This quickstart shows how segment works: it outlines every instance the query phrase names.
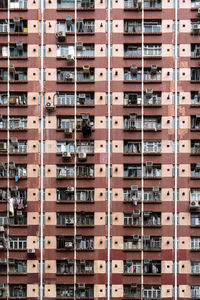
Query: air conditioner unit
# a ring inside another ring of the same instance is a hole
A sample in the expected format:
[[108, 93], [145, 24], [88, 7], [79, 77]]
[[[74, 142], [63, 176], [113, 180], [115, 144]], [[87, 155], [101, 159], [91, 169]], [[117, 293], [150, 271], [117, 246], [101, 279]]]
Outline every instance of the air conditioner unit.
[[15, 71], [15, 66], [11, 64], [9, 66], [9, 72], [14, 73]]
[[35, 249], [27, 249], [27, 254], [30, 255], [35, 255], [36, 252]]
[[84, 94], [79, 94], [78, 96], [80, 104], [84, 104], [85, 103], [86, 95]]
[[85, 289], [85, 283], [78, 283], [78, 289]]
[[65, 218], [65, 225], [70, 225], [74, 224], [74, 219], [72, 218]]
[[1, 162], [0, 163], [0, 170], [5, 169], [5, 163]]
[[11, 265], [15, 264], [15, 259], [9, 259], [9, 264]]
[[131, 65], [130, 70], [132, 74], [137, 74], [137, 66], [135, 65]]
[[14, 138], [11, 139], [11, 144], [14, 146], [18, 146], [18, 139], [14, 137]]
[[143, 214], [144, 217], [149, 217], [151, 214], [151, 212], [149, 211], [144, 211]]
[[72, 135], [72, 128], [66, 128], [64, 131], [66, 137], [71, 137]]
[[136, 289], [137, 288], [137, 284], [136, 283], [132, 283], [131, 285], [131, 289]]
[[15, 162], [9, 162], [9, 168], [11, 169], [15, 169], [16, 167]]
[[66, 34], [65, 31], [61, 31], [57, 33], [57, 36], [58, 42], [64, 42], [66, 38]]
[[73, 80], [73, 74], [72, 73], [69, 73], [65, 74], [65, 78], [68, 82], [69, 81]]
[[46, 105], [46, 110], [50, 111], [54, 110], [55, 106], [54, 107], [54, 103], [50, 102], [47, 102]]
[[135, 217], [139, 217], [140, 215], [140, 210], [134, 210], [133, 213], [134, 218]]
[[13, 17], [14, 25], [19, 26], [20, 26], [20, 23], [21, 19], [19, 17], [15, 17], [14, 19]]
[[67, 187], [67, 192], [74, 192], [74, 187]]
[[77, 42], [76, 46], [77, 50], [82, 50], [83, 48], [83, 42]]
[[86, 264], [86, 260], [85, 259], [81, 259], [80, 261], [80, 265], [85, 265]]
[[156, 193], [160, 192], [159, 191], [159, 187], [158, 186], [154, 186], [153, 188], [153, 192]]
[[87, 153], [81, 153], [81, 151], [78, 155], [79, 162], [80, 161], [86, 161], [87, 157]]
[[18, 50], [23, 50], [23, 42], [16, 42], [16, 46]]
[[148, 235], [146, 236], [144, 236], [144, 241], [149, 241], [150, 240], [150, 236]]
[[68, 26], [72, 24], [72, 17], [71, 16], [67, 16], [66, 18], [66, 22]]
[[70, 54], [69, 53], [66, 57], [67, 62], [69, 63], [73, 63], [74, 61], [74, 56]]
[[18, 190], [18, 186], [13, 186], [10, 188], [11, 192], [17, 192]]
[[138, 241], [139, 239], [139, 235], [135, 234], [137, 235], [133, 235], [133, 239], [134, 241]]
[[129, 266], [133, 265], [132, 264], [132, 260], [131, 259], [127, 259], [126, 261], [126, 265]]
[[73, 243], [71, 242], [65, 242], [65, 248], [69, 248], [73, 247]]
[[7, 143], [5, 142], [0, 142], [0, 153], [2, 151], [6, 151], [7, 149]]
[[146, 162], [146, 169], [151, 169], [153, 166], [153, 162]]
[[89, 115], [87, 114], [83, 114], [82, 116], [82, 120], [89, 120]]
[[17, 216], [23, 216], [23, 214], [21, 210], [17, 210], [16, 213]]
[[135, 113], [133, 113], [129, 115], [129, 119], [132, 121], [135, 121], [137, 116]]
[[157, 71], [157, 65], [152, 65], [151, 68], [151, 73], [156, 73]]
[[199, 201], [197, 200], [190, 200], [190, 208], [198, 208], [199, 206]]
[[151, 97], [153, 94], [153, 89], [147, 88], [146, 91], [146, 95], [147, 97]]
[[72, 159], [71, 158], [71, 153], [69, 152], [63, 152], [62, 154], [62, 158], [66, 160]]
[[73, 265], [74, 263], [74, 259], [67, 259], [67, 263], [70, 265]]
[[88, 65], [84, 65], [83, 68], [83, 73], [85, 74], [89, 74], [90, 72], [90, 66]]
[[197, 33], [198, 31], [199, 33], [199, 25], [197, 24], [193, 24], [193, 32]]
[[138, 186], [137, 185], [133, 185], [132, 187], [131, 185], [131, 191], [135, 191], [134, 192], [138, 191]]
[[3, 233], [5, 231], [4, 226], [0, 226], [0, 232]]
[[144, 259], [144, 264], [149, 264], [151, 261], [148, 259]]

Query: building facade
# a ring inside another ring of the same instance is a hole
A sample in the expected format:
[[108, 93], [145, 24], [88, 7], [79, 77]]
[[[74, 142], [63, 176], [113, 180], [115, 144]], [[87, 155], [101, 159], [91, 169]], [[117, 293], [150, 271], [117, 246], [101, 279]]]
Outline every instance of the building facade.
[[10, 0], [0, 0], [0, 299], [19, 298], [23, 300], [113, 299], [191, 299], [200, 298], [200, 201], [200, 1], [195, 0]]

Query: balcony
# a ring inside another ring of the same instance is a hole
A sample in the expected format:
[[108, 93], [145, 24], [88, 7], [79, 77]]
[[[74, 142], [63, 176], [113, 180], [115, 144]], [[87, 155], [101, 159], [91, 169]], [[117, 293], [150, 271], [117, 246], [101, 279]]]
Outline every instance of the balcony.
[[[77, 69], [77, 81], [83, 82], [87, 82], [94, 81], [94, 68], [90, 68], [90, 66], [87, 66], [86, 65], [84, 70], [84, 66], [83, 69]], [[70, 83], [74, 81], [74, 69], [57, 69], [57, 82], [62, 82], [66, 83], [66, 82]], [[87, 67], [87, 71], [86, 73], [86, 68]]]
[[[88, 202], [86, 201], [93, 202], [94, 200], [94, 189], [77, 189], [76, 192], [76, 197], [77, 201], [83, 201]], [[74, 201], [74, 189], [72, 188], [67, 188], [63, 189], [57, 189], [57, 201], [61, 202], [64, 201]]]
[[9, 241], [9, 249], [16, 250], [26, 250], [27, 248], [27, 237], [21, 236], [22, 237], [14, 236], [10, 236]]
[[[144, 274], [161, 274], [161, 261], [148, 260], [144, 260], [144, 271], [143, 269]], [[133, 274], [141, 273], [141, 262], [139, 261], [134, 261], [130, 259], [129, 259], [125, 261], [124, 262], [124, 273]]]
[[[8, 271], [10, 275], [17, 273], [21, 273], [23, 274], [27, 272], [27, 261], [23, 260], [9, 259], [8, 262]], [[7, 273], [7, 259], [0, 259], [0, 264], [1, 268], [0, 269], [0, 273]], [[1, 290], [1, 285], [0, 288]]]
[[[27, 213], [25, 212], [20, 211], [22, 210], [17, 210], [16, 212], [15, 210], [14, 216], [11, 216], [9, 220], [10, 225], [27, 225]], [[21, 203], [21, 200], [20, 201]]]
[[27, 297], [27, 289], [26, 285], [22, 284], [10, 284], [9, 287], [9, 296], [12, 298], [23, 298]]
[[194, 130], [199, 130], [200, 128], [200, 114], [197, 114], [194, 116], [195, 115], [191, 116], [191, 129]]
[[141, 239], [140, 237], [134, 238], [134, 236], [124, 236], [124, 250], [140, 250], [142, 248], [141, 245]]
[[[144, 33], [150, 34], [161, 33], [162, 28], [161, 27], [161, 20], [144, 20]], [[126, 33], [130, 33], [134, 34], [135, 33], [141, 33], [142, 29], [142, 25], [141, 21], [128, 20], [124, 20], [124, 32]]]
[[191, 105], [199, 105], [200, 103], [200, 92], [191, 92]]
[[[141, 165], [137, 164], [139, 165], [134, 164], [136, 165], [124, 165], [124, 177], [132, 178], [133, 177], [137, 178], [141, 178], [142, 174], [142, 172]], [[161, 166], [160, 164], [158, 165], [152, 165], [152, 167], [150, 168], [145, 166], [144, 169], [144, 177], [145, 179], [150, 178], [152, 179], [158, 177], [156, 178], [161, 177]]]
[[[94, 56], [94, 44], [83, 44], [82, 42], [78, 42], [76, 47], [77, 49], [76, 54], [78, 59], [79, 57], [86, 58], [93, 58]], [[58, 46], [57, 47], [57, 58], [63, 58], [67, 59], [67, 56], [70, 55], [73, 57], [75, 56], [75, 52], [74, 45], [60, 45]]]
[[[11, 177], [15, 177], [15, 180], [17, 183], [21, 176], [22, 177], [26, 177], [27, 175], [27, 165], [17, 164], [13, 163], [15, 162], [10, 162], [9, 171], [9, 176]], [[7, 165], [2, 163], [0, 165], [0, 177], [7, 177]]]
[[[142, 126], [141, 125], [141, 117], [136, 115], [137, 114], [131, 114], [128, 116], [124, 116], [124, 129], [133, 130], [141, 130]], [[144, 116], [144, 120], [143, 127], [144, 130], [151, 130], [156, 131], [161, 129], [161, 117], [159, 116], [154, 116], [156, 117], [151, 116], [151, 117]], [[200, 120], [199, 123], [200, 125]]]
[[[8, 198], [13, 198], [12, 203], [13, 208], [12, 211], [14, 211], [14, 209], [23, 209], [27, 204], [27, 189], [21, 188], [19, 188], [16, 186], [12, 187], [11, 187], [9, 191], [9, 197], [8, 197], [7, 193], [7, 189], [6, 188], [0, 189], [0, 201], [7, 201]], [[20, 201], [17, 200], [20, 199]]]
[[[79, 18], [78, 20], [77, 18], [77, 33], [80, 34], [89, 34], [94, 33], [95, 23], [95, 21], [93, 20], [84, 20]], [[61, 32], [74, 33], [74, 20], [71, 19], [71, 17], [67, 17], [66, 20], [67, 21], [58, 21], [57, 26], [57, 32]]]
[[[27, 44], [23, 44], [22, 42], [18, 42], [15, 44], [11, 44], [10, 47], [10, 59], [18, 58], [17, 59], [28, 57], [27, 56]], [[8, 56], [8, 47], [5, 45], [0, 45], [0, 58], [3, 57], [7, 58]]]
[[[94, 105], [94, 93], [92, 92], [85, 92], [83, 93], [77, 93], [77, 105], [86, 105], [86, 106], [90, 105]], [[73, 93], [60, 93], [60, 91], [57, 95], [56, 102], [57, 105], [74, 105], [75, 101], [75, 98]]]
[[194, 82], [199, 81], [200, 79], [200, 68], [191, 68], [191, 81]]
[[[158, 9], [162, 8], [162, 1], [160, 0], [144, 0], [143, 2], [144, 10], [145, 8], [148, 9]], [[141, 5], [142, 1], [140, 0], [134, 1], [136, 0], [125, 0], [124, 3], [124, 8], [130, 8], [130, 9], [132, 8], [137, 9], [141, 8]]]
[[[73, 178], [74, 176], [74, 165], [57, 165], [57, 179]], [[94, 165], [90, 165], [89, 164], [85, 165], [77, 165], [77, 169], [76, 171], [77, 177], [82, 178], [90, 178], [94, 177]]]
[[[70, 9], [68, 8], [72, 9], [75, 8], [75, 1], [73, 0], [68, 1], [66, 0], [59, 0], [59, 1], [57, 0], [57, 8], [60, 9]], [[78, 0], [77, 3], [77, 8], [80, 9], [93, 9], [94, 7], [94, 0]]]
[[[10, 65], [9, 68], [9, 77], [10, 81], [18, 82], [27, 81], [27, 69], [25, 68], [16, 68], [12, 65]], [[0, 71], [0, 77], [1, 83], [3, 83], [2, 81], [7, 81], [8, 79], [8, 75], [7, 68], [1, 68]]]
[[[28, 7], [27, 3], [28, 5], [28, 0], [11, 0], [10, 3], [10, 9], [25, 9]], [[2, 0], [0, 3], [0, 9], [2, 8], [6, 9], [4, 8], [8, 8], [8, 1], [4, 0]]]
[[94, 248], [94, 237], [86, 236], [80, 236], [82, 235], [78, 236], [80, 235], [76, 236], [76, 242], [77, 250], [93, 250]]
[[[141, 189], [137, 189], [139, 188], [137, 186], [133, 186], [134, 188], [134, 190], [130, 189], [124, 189], [124, 201], [127, 202], [131, 202], [135, 205], [137, 205], [138, 201], [139, 201], [143, 198], [142, 197]], [[145, 187], [143, 197], [144, 197], [144, 201], [151, 202], [157, 201], [161, 201], [161, 190], [158, 188], [160, 187], [154, 187], [151, 189], [146, 189]]]
[[[124, 153], [135, 154], [140, 154], [141, 152], [141, 148], [142, 146], [141, 141], [124, 141]], [[144, 141], [144, 153], [147, 154], [157, 154], [161, 153], [161, 141]]]
[[191, 140], [191, 154], [194, 154], [199, 155], [200, 153], [200, 141], [198, 140]]
[[78, 260], [77, 263], [77, 272], [78, 274], [89, 275], [94, 273], [94, 261], [90, 260], [86, 260], [82, 259], [83, 260]]
[[[94, 153], [94, 141], [77, 141], [77, 148], [76, 152], [79, 153], [85, 153], [90, 154]], [[57, 141], [57, 153], [62, 153], [66, 152], [75, 153], [74, 144], [74, 142], [72, 141], [68, 141], [64, 142], [62, 141]]]
[[71, 284], [64, 284], [66, 285], [62, 284], [64, 285], [57, 285], [56, 288], [56, 297], [61, 298], [73, 298], [74, 296], [74, 288], [73, 284], [69, 285]]
[[156, 226], [154, 225], [159, 226], [161, 225], [161, 213], [157, 212], [154, 212], [144, 211], [144, 215], [143, 213], [144, 219], [144, 226]]
[[59, 250], [73, 250], [74, 246], [74, 240], [73, 236], [58, 236], [57, 239], [57, 247], [55, 247]]
[[[154, 58], [162, 56], [162, 45], [160, 44], [144, 44], [144, 57], [147, 58]], [[125, 44], [124, 47], [124, 56], [125, 58], [140, 57], [142, 56], [142, 49], [141, 44]]]
[[154, 236], [156, 237], [150, 236], [144, 236], [144, 249], [147, 250], [151, 250], [149, 251], [156, 250], [161, 250], [161, 237]]
[[200, 273], [200, 261], [191, 261], [191, 274], [195, 275], [199, 275]]
[[198, 35], [200, 31], [200, 21], [198, 20], [191, 20], [191, 33], [195, 35]]
[[[151, 106], [161, 105], [161, 93], [155, 92], [154, 93], [152, 89], [147, 89], [145, 94], [144, 95], [144, 105]], [[127, 106], [133, 105], [140, 106], [141, 106], [142, 102], [142, 97], [141, 93], [137, 93], [135, 92], [133, 93], [129, 92], [127, 93], [128, 92], [124, 93], [124, 105]]]
[[[10, 155], [13, 154], [23, 154], [23, 156], [26, 152], [27, 154], [27, 142], [25, 141], [19, 141], [16, 139], [15, 139], [13, 144], [12, 139], [9, 143], [9, 147], [10, 145], [9, 149]], [[0, 143], [0, 154], [7, 154], [7, 142], [6, 140], [2, 140]]]
[[135, 211], [132, 212], [134, 213], [124, 213], [124, 225], [127, 226], [140, 226], [141, 224], [141, 214], [139, 210], [135, 210]]
[[[142, 72], [141, 68], [137, 68], [137, 66], [135, 65], [133, 65], [129, 68], [125, 68], [124, 71], [124, 82], [135, 82], [142, 81]], [[146, 82], [153, 81], [157, 82], [162, 80], [162, 70], [161, 68], [157, 68], [156, 64], [155, 67], [155, 71], [151, 71], [153, 70], [153, 67], [151, 68], [144, 68], [144, 76], [143, 80]], [[153, 66], [155, 65], [151, 65]]]
[[16, 106], [27, 105], [27, 93], [13, 92], [10, 93], [9, 101], [8, 102], [8, 97], [7, 93], [2, 93], [4, 92], [0, 93], [0, 105], [7, 105], [8, 103], [12, 106]]
[[198, 178], [200, 179], [200, 164], [198, 163], [196, 164], [191, 164], [191, 178], [195, 179], [195, 178], [199, 179]]
[[191, 44], [191, 57], [194, 58], [199, 58], [200, 56], [200, 44]]
[[141, 262], [139, 261], [134, 261], [130, 259], [128, 259], [124, 261], [124, 268], [123, 272], [126, 274], [140, 274], [141, 272]]
[[[11, 34], [16, 33], [27, 33], [28, 31], [27, 24], [28, 24], [27, 20], [23, 20], [22, 18], [17, 17], [15, 18], [10, 20], [10, 32]], [[0, 33], [7, 33], [8, 31], [8, 21], [6, 20], [0, 20]]]
[[74, 260], [72, 259], [67, 259], [65, 260], [57, 260], [56, 264], [57, 268], [57, 273], [61, 274], [62, 275], [66, 275], [66, 274], [70, 275], [74, 273]]
[[136, 284], [126, 284], [128, 285], [123, 285], [123, 294], [124, 298], [139, 299], [141, 298], [141, 286]]
[[[88, 226], [94, 225], [94, 213], [90, 213], [82, 212], [81, 213], [77, 213], [77, 226]], [[57, 212], [57, 224], [59, 225], [63, 225], [67, 226], [70, 225], [74, 225], [74, 214], [72, 213], [63, 213], [59, 212], [58, 214]]]
[[[77, 299], [81, 299], [83, 298], [85, 299], [94, 297], [94, 286], [90, 284], [78, 283], [76, 289], [76, 297]], [[74, 296], [74, 286], [69, 284], [64, 284], [66, 285], [57, 285], [57, 292], [56, 297], [59, 298], [73, 298]]]
[[[9, 126], [10, 124], [10, 129], [14, 130], [18, 129], [17, 130], [27, 129], [27, 117], [15, 117], [11, 116], [10, 119]], [[6, 129], [6, 130], [8, 129], [7, 118], [8, 117], [4, 117], [0, 116], [0, 129]]]

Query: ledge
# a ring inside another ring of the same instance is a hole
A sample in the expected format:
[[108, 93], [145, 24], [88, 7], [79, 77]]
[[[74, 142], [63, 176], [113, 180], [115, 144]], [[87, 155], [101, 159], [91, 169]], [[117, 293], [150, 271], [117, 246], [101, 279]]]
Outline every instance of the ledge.
[[[144, 56], [144, 59], [147, 60], [156, 60], [157, 59], [161, 60], [162, 58], [162, 56]], [[125, 56], [122, 58], [126, 60], [135, 59], [133, 60], [139, 59], [139, 60], [143, 57], [141, 56]]]
[[[162, 11], [162, 8], [152, 8], [148, 7], [150, 8], [144, 8], [144, 11]], [[124, 8], [124, 11], [133, 11], [142, 12], [142, 10], [137, 8]]]
[[[142, 32], [125, 32], [122, 34], [127, 35], [142, 35], [142, 34]], [[148, 32], [144, 32], [143, 34], [146, 35], [162, 35], [162, 32], [154, 32], [152, 33]]]

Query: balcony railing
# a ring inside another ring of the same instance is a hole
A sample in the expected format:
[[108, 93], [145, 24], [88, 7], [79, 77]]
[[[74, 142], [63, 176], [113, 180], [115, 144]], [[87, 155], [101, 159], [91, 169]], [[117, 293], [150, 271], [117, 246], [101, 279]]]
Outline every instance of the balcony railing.
[[191, 286], [191, 298], [200, 298], [200, 286]]
[[148, 240], [144, 240], [144, 249], [155, 250], [161, 249], [161, 238], [157, 237], [150, 237], [150, 239]]
[[198, 238], [192, 237], [191, 240], [191, 249], [194, 250], [200, 250], [200, 238], [196, 237]]
[[[143, 2], [144, 8], [161, 8], [162, 6], [162, 1], [160, 0], [154, 0], [156, 1], [148, 0], [144, 0]], [[127, 8], [138, 8], [138, 5], [136, 1], [132, 0], [125, 0], [124, 3], [124, 7]]]
[[[161, 128], [161, 118], [159, 117], [144, 117], [144, 123], [143, 128], [148, 130], [149, 129], [157, 130]], [[128, 117], [124, 117], [124, 128], [127, 129], [141, 129], [141, 117], [134, 117], [136, 118]]]
[[[140, 69], [138, 70], [136, 74], [134, 74], [130, 71], [126, 69], [124, 71], [124, 80], [131, 81], [141, 81], [142, 79], [142, 74]], [[144, 81], [161, 81], [162, 79], [162, 77], [161, 70], [154, 74], [149, 70], [144, 70]]]
[[194, 274], [200, 274], [200, 263], [198, 262], [194, 263], [191, 265], [191, 273]]
[[160, 288], [156, 289], [152, 288], [148, 288], [144, 287], [143, 297], [146, 298], [161, 298], [161, 290]]
[[[126, 21], [125, 19], [124, 26], [124, 31], [128, 33], [141, 33], [142, 29], [141, 22], [135, 21]], [[147, 33], [160, 33], [162, 29], [161, 24], [161, 22], [157, 21], [159, 22], [144, 21], [144, 32]]]

